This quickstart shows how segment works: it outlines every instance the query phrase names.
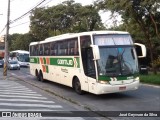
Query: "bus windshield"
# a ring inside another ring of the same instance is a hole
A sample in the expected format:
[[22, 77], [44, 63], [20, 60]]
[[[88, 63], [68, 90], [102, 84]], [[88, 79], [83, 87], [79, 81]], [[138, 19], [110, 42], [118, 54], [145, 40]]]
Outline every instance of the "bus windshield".
[[117, 76], [132, 75], [138, 72], [138, 64], [135, 51], [133, 46], [117, 46], [109, 47], [105, 46], [101, 46], [99, 47], [100, 53], [100, 57], [101, 59], [97, 61], [97, 63], [99, 75], [113, 76]]
[[23, 62], [29, 62], [29, 54], [19, 54], [18, 58], [17, 56], [18, 61]]
[[99, 46], [100, 54], [100, 60], [97, 61], [98, 71], [99, 75], [114, 76], [118, 76], [131, 75], [138, 72], [138, 65], [135, 49], [133, 46], [133, 42], [131, 36], [128, 34], [101, 34], [97, 35], [94, 35], [94, 44], [95, 44]]

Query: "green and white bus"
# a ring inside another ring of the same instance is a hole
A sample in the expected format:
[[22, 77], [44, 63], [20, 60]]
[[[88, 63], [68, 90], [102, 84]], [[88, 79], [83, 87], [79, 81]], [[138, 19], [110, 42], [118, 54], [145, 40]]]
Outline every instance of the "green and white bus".
[[[48, 38], [43, 41], [30, 43], [30, 71], [32, 75], [36, 76], [38, 80], [42, 81], [47, 80], [62, 84], [71, 87], [79, 94], [85, 93], [84, 91], [96, 94], [102, 94], [119, 92], [131, 90], [136, 90], [139, 85], [139, 70], [137, 56], [135, 49], [135, 42], [134, 44], [131, 37], [128, 32], [116, 31], [92, 31], [90, 32], [74, 33], [70, 33]], [[145, 57], [146, 53], [146, 49], [144, 45], [137, 43], [136, 45], [140, 46], [142, 54], [138, 57]]]

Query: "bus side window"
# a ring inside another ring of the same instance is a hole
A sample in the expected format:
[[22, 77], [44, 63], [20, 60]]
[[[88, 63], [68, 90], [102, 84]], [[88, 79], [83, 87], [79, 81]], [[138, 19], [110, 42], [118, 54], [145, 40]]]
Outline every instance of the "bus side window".
[[30, 46], [32, 47], [31, 50], [31, 55], [33, 56], [37, 56], [38, 54], [38, 45], [33, 45], [35, 46]]
[[42, 56], [43, 54], [43, 44], [40, 44], [39, 47], [39, 55]]
[[[30, 46], [29, 51], [30, 49], [30, 56], [34, 56], [33, 50], [34, 48], [34, 46]], [[11, 53], [10, 56], [11, 58]]]
[[69, 47], [68, 52], [69, 55], [78, 55], [79, 54], [78, 49], [78, 38], [74, 38], [70, 40], [68, 44]]
[[79, 55], [78, 45], [78, 41], [75, 41], [75, 46], [74, 55]]
[[36, 56], [38, 56], [39, 48], [37, 44], [36, 46], [36, 51], [35, 49], [36, 53], [35, 52]]
[[96, 78], [95, 65], [94, 66], [93, 55], [92, 48], [90, 47], [91, 43], [91, 39], [90, 36], [81, 36], [80, 38], [81, 52], [83, 67], [85, 75], [93, 78]]
[[51, 44], [48, 43], [44, 44], [44, 55], [50, 55], [50, 45]]
[[59, 55], [63, 55], [64, 56], [68, 54], [67, 52], [68, 48], [68, 42], [66, 41], [63, 41], [59, 42]]
[[55, 55], [57, 55], [58, 44], [56, 42], [52, 42], [51, 45], [51, 50], [50, 54], [54, 56]]

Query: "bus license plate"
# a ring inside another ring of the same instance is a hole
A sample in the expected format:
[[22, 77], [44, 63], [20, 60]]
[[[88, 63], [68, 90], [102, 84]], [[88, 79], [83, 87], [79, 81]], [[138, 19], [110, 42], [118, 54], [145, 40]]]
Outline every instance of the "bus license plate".
[[126, 86], [122, 86], [124, 87], [119, 87], [119, 90], [126, 90]]

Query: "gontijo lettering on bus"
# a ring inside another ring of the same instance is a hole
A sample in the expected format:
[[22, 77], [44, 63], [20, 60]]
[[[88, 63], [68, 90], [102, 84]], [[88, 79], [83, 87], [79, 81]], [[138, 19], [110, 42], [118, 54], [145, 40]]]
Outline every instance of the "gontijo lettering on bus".
[[35, 63], [39, 64], [39, 58], [37, 57], [30, 57], [30, 63]]
[[52, 65], [61, 66], [70, 67], [74, 67], [79, 68], [80, 66], [79, 61], [79, 57], [75, 57], [73, 58], [50, 58], [50, 64]]
[[57, 62], [58, 65], [64, 65], [73, 66], [73, 60], [62, 59], [58, 59]]
[[80, 67], [79, 58], [80, 57], [68, 58], [45, 58], [47, 57], [33, 58], [31, 56], [30, 61], [30, 63], [35, 63], [39, 64], [40, 62], [40, 64], [51, 65], [61, 66], [70, 67], [74, 67], [79, 68]]

